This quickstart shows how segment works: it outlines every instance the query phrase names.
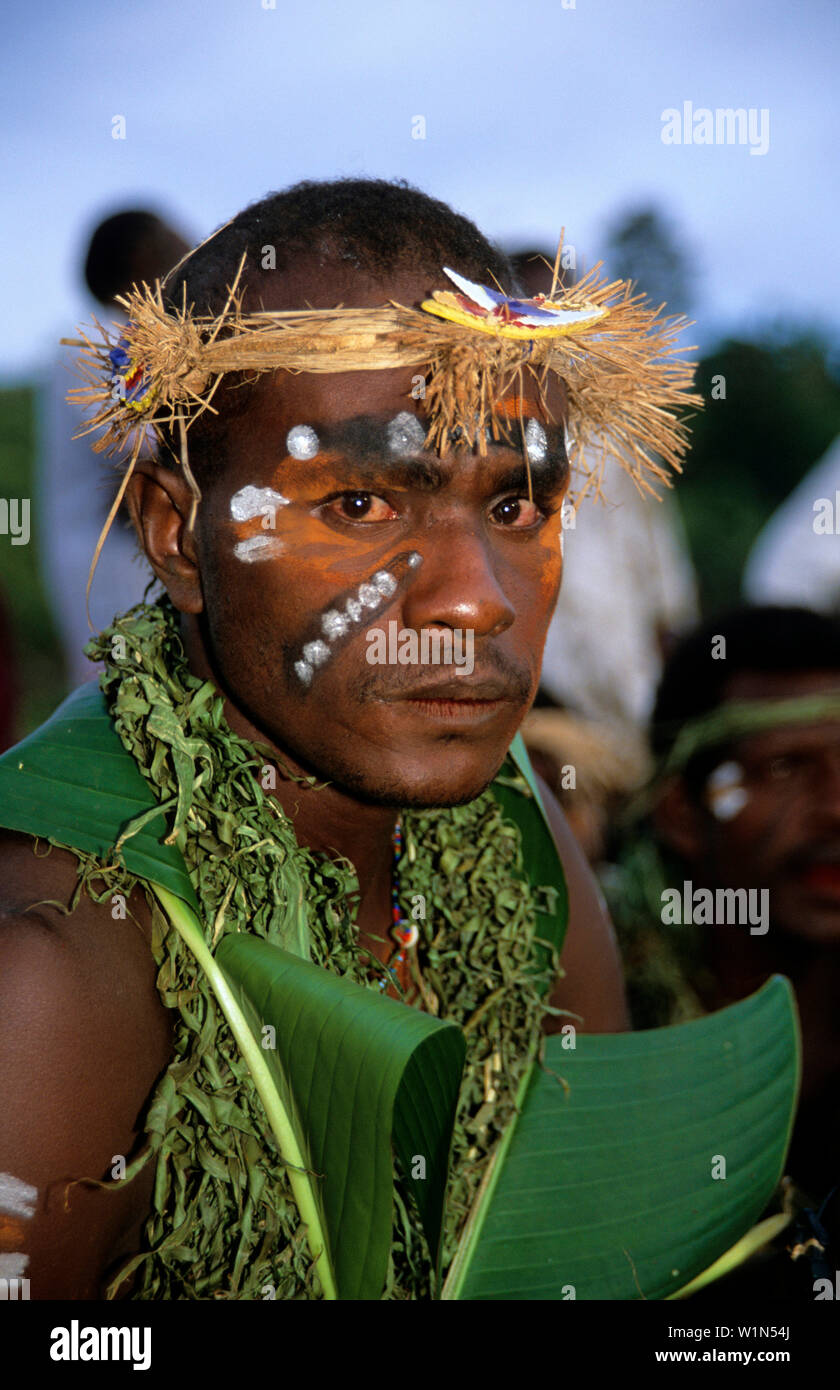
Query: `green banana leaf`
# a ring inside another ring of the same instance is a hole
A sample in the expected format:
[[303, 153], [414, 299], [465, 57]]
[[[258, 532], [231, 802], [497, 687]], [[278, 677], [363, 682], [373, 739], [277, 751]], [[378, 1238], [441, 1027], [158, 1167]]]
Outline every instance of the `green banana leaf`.
[[257, 1038], [272, 1024], [277, 1048], [265, 1051], [279, 1092], [291, 1096], [295, 1115], [303, 1115], [308, 1161], [317, 1174], [337, 1291], [341, 1298], [376, 1299], [384, 1287], [392, 1228], [392, 1142], [419, 1210], [429, 1246], [437, 1265], [453, 1122], [464, 1061], [465, 1041], [461, 1030], [328, 972], [254, 937], [230, 934], [220, 944], [215, 957], [234, 989]]
[[[750, 999], [705, 1020], [648, 1033], [601, 1037], [578, 1034], [573, 1052], [560, 1036], [547, 1041], [544, 1070], [536, 1066], [522, 1088], [522, 1114], [508, 1134], [472, 1216], [444, 1297], [479, 1298], [585, 1298], [662, 1298], [682, 1287], [732, 1246], [759, 1215], [780, 1175], [791, 1124], [800, 1061], [790, 986], [776, 979]], [[224, 938], [215, 958], [206, 945], [192, 885], [178, 850], [161, 842], [164, 813], [114, 732], [98, 690], [91, 685], [74, 693], [38, 732], [0, 758], [0, 824], [108, 858], [119, 839], [126, 866], [147, 879], [210, 979], [254, 1077], [290, 1177], [327, 1297], [378, 1297], [391, 1229], [390, 1145], [410, 1176], [416, 1155], [426, 1158], [426, 1177], [414, 1186], [432, 1252], [437, 1249], [453, 1104], [463, 1047], [460, 1031], [245, 936]], [[559, 883], [557, 900], [541, 913], [542, 936], [557, 946], [564, 928], [562, 881], [552, 869], [542, 807], [510, 791], [533, 821], [522, 825], [529, 849], [543, 855], [544, 881]], [[265, 1024], [276, 1027], [277, 1054], [261, 1046]], [[715, 1156], [726, 1158], [726, 1179], [711, 1178]], [[513, 759], [528, 776], [527, 757]]]
[[473, 1226], [468, 1257], [450, 1279], [444, 1296], [474, 1299], [662, 1299], [682, 1288], [733, 1246], [761, 1214], [781, 1177], [795, 1110], [800, 1070], [799, 1034], [789, 981], [777, 975], [749, 998], [712, 1015], [678, 1026], [630, 1034], [577, 1035], [573, 1051], [558, 1034], [547, 1041], [543, 1067], [534, 1068], [519, 1119], [509, 1134], [504, 1161], [496, 1167], [496, 1182]]
[[166, 828], [165, 807], [157, 803], [138, 767], [121, 742], [107, 713], [104, 698], [95, 681], [77, 688], [34, 733], [0, 757], [0, 825], [108, 859], [121, 832], [133, 819], [148, 814], [148, 821], [121, 846], [122, 859], [132, 873], [164, 886], [199, 912], [199, 905], [180, 850], [161, 841]]

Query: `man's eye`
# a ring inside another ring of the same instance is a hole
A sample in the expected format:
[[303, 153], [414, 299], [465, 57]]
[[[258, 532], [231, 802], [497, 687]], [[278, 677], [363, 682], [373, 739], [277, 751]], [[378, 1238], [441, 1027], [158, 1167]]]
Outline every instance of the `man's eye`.
[[357, 521], [376, 522], [396, 520], [397, 514], [385, 499], [366, 492], [352, 492], [343, 494], [329, 503], [329, 508], [343, 519]]
[[503, 500], [494, 507], [491, 515], [503, 526], [524, 529], [534, 525], [545, 517], [543, 513], [532, 500], [524, 497], [512, 497]]

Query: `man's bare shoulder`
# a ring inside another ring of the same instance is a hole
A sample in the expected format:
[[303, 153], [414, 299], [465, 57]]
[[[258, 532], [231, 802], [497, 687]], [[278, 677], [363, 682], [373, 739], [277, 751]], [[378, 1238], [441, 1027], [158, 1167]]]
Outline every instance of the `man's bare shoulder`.
[[78, 885], [75, 856], [24, 836], [4, 833], [0, 838], [0, 1171], [0, 1209], [4, 1191], [34, 1193], [27, 1212], [7, 1213], [13, 1227], [9, 1240], [35, 1297], [98, 1297], [101, 1276], [128, 1239], [130, 1244], [148, 1211], [149, 1181], [115, 1192], [66, 1185], [75, 1178], [108, 1178], [118, 1156], [128, 1157], [139, 1141], [138, 1122], [155, 1082], [171, 1055], [171, 1022], [155, 990], [156, 969], [149, 945], [149, 913], [141, 893], [131, 895], [124, 919], [109, 897], [97, 904], [84, 892], [72, 912], [65, 912]]
[[[604, 901], [593, 872], [574, 837], [559, 803], [543, 779], [536, 775], [546, 813], [564, 869], [569, 895], [569, 921], [561, 961], [565, 974], [552, 991], [551, 1003], [576, 1015], [571, 1021], [585, 1032], [620, 1032], [630, 1028], [620, 957], [614, 931]], [[551, 1021], [546, 1031], [556, 1031], [569, 1019], [560, 1018]]]

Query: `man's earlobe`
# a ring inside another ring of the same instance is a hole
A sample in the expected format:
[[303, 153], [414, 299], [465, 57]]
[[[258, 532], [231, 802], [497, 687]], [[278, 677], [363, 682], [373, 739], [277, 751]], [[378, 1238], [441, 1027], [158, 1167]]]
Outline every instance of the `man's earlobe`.
[[693, 800], [683, 779], [675, 776], [666, 784], [652, 813], [652, 820], [658, 836], [669, 847], [689, 863], [697, 862], [703, 858], [706, 845], [706, 833], [703, 808]]
[[128, 486], [126, 496], [128, 509], [142, 548], [154, 573], [166, 589], [175, 607], [185, 613], [200, 613], [203, 609], [203, 595], [195, 533], [187, 528], [194, 498], [190, 487], [179, 473], [149, 460], [139, 460]]

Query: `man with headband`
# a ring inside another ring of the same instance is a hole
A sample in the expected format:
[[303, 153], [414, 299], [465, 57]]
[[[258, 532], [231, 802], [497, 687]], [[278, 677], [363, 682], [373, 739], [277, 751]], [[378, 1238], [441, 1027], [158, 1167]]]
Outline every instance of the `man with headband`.
[[[568, 1009], [583, 1028], [607, 1033], [627, 1026], [617, 956], [597, 894], [553, 798], [542, 795], [562, 868], [529, 862], [543, 829], [536, 787], [514, 735], [537, 690], [542, 647], [562, 575], [561, 509], [571, 477], [564, 426], [568, 412], [576, 449], [619, 452], [641, 482], [679, 464], [692, 369], [673, 355], [674, 326], [621, 286], [590, 276], [564, 296], [516, 300], [505, 260], [466, 220], [418, 192], [382, 182], [303, 184], [245, 210], [183, 260], [161, 288], [140, 287], [126, 300], [129, 328], [86, 347], [88, 403], [111, 451], [151, 426], [161, 439], [158, 461], [128, 460], [121, 489], [164, 599], [121, 616], [89, 648], [105, 665], [103, 706], [69, 705], [60, 736], [71, 738], [68, 774], [89, 794], [94, 740], [103, 739], [96, 807], [129, 784], [125, 752], [139, 792], [113, 832], [81, 816], [65, 830], [37, 820], [14, 782], [4, 811], [8, 986], [18, 1008], [17, 1036], [54, 1038], [37, 1057], [22, 1041], [12, 1059], [6, 1111], [30, 1107], [6, 1163], [41, 1199], [24, 1248], [37, 1296], [179, 1298], [319, 1297], [326, 1289], [296, 1202], [302, 1166], [273, 1144], [257, 1092], [260, 1057], [245, 1065], [228, 998], [216, 989], [212, 955], [244, 931], [372, 992], [463, 1027], [468, 1049], [454, 1129], [450, 1213], [442, 1247], [445, 1274], [542, 1032], [561, 1027]], [[395, 1223], [385, 1296], [426, 1297], [430, 1266], [401, 1174], [395, 1183]], [[183, 888], [181, 908], [138, 848], [162, 814], [167, 832], [150, 853]], [[33, 755], [18, 751], [5, 766], [10, 777], [29, 777]], [[571, 907], [560, 979], [557, 958], [564, 920], [564, 869]], [[413, 638], [437, 637], [429, 662]], [[537, 943], [548, 938], [549, 960], [537, 971]]]
[[[656, 873], [646, 857], [647, 949], [640, 944], [622, 906], [637, 900], [626, 876], [617, 882], [611, 905], [630, 958], [630, 990], [637, 1026], [661, 1025], [701, 1009], [718, 1009], [748, 995], [774, 971], [789, 976], [796, 990], [803, 1030], [803, 1098], [790, 1153], [790, 1173], [813, 1200], [825, 1198], [840, 1173], [840, 1135], [837, 1122], [840, 1069], [837, 998], [840, 990], [840, 626], [834, 618], [795, 607], [746, 607], [707, 621], [684, 639], [670, 656], [659, 688], [652, 724], [653, 748], [660, 766], [656, 784], [646, 799], [662, 856]], [[684, 982], [674, 995], [664, 985], [673, 950]], [[638, 825], [628, 832], [629, 863], [641, 864]], [[650, 971], [659, 969], [659, 991]]]

